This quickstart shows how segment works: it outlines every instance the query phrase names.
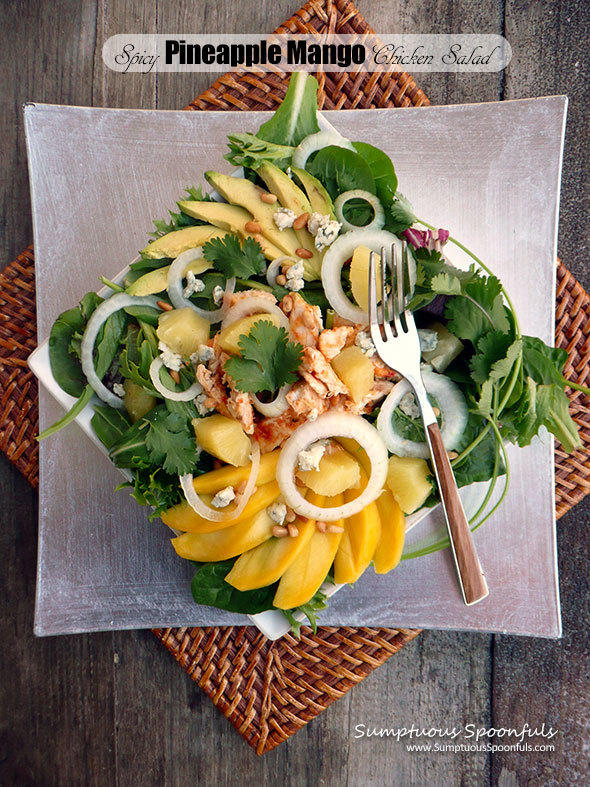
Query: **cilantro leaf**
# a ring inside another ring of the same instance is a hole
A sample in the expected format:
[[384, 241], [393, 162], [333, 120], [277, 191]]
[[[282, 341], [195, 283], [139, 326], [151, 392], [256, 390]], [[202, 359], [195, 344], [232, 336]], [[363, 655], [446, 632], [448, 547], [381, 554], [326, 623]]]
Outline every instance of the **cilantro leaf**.
[[247, 238], [241, 245], [238, 236], [229, 234], [220, 238], [214, 238], [203, 245], [203, 256], [228, 278], [235, 277], [246, 278], [262, 274], [266, 271], [266, 262], [260, 244], [252, 238]]
[[238, 345], [242, 353], [241, 357], [235, 356], [227, 360], [224, 366], [225, 371], [231, 376], [238, 390], [253, 393], [265, 391], [274, 392], [287, 383], [296, 382], [296, 371], [300, 364], [303, 351], [302, 345], [289, 342], [287, 333], [283, 327], [278, 327], [266, 320], [259, 320], [255, 324], [248, 334], [241, 336]]
[[454, 298], [448, 302], [445, 308], [445, 315], [448, 320], [448, 329], [459, 338], [469, 340], [476, 346], [483, 335], [491, 330], [495, 331], [508, 332], [511, 328], [502, 297], [502, 287], [500, 281], [494, 276], [485, 277], [477, 276], [463, 284], [461, 296]]
[[441, 272], [434, 276], [431, 281], [431, 290], [437, 294], [449, 295], [456, 295], [461, 293], [461, 283], [458, 278], [447, 272]]
[[154, 419], [150, 421], [145, 439], [145, 443], [151, 463], [155, 465], [161, 465], [168, 474], [183, 474], [192, 471], [197, 461], [198, 456], [195, 439], [191, 434], [186, 420], [177, 413], [170, 412], [166, 413], [160, 412]]
[[395, 233], [399, 233], [413, 225], [418, 220], [414, 214], [412, 206], [408, 199], [403, 196], [399, 191], [390, 206], [389, 213], [390, 214], [387, 218], [387, 229]]

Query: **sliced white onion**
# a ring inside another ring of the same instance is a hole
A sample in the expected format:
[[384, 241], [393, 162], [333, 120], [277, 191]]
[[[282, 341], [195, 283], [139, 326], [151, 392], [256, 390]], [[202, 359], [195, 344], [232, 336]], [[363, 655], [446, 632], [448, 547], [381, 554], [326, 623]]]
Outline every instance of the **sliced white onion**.
[[[344, 232], [360, 229], [367, 230], [381, 230], [385, 223], [385, 213], [382, 205], [377, 196], [367, 191], [360, 189], [355, 189], [343, 193], [338, 196], [334, 202], [334, 208], [337, 219], [342, 225]], [[361, 226], [352, 224], [345, 218], [343, 210], [345, 204], [352, 199], [361, 199], [370, 204], [374, 212], [374, 218], [369, 224]]]
[[273, 287], [277, 285], [276, 278], [282, 265], [287, 262], [295, 264], [298, 262], [297, 258], [288, 255], [284, 255], [273, 260], [269, 265], [266, 272], [266, 278], [269, 285]]
[[275, 315], [279, 320], [281, 325], [288, 333], [290, 327], [288, 318], [277, 305], [264, 296], [252, 295], [240, 299], [229, 309], [223, 320], [221, 327], [223, 329], [245, 316], [260, 313], [265, 313]]
[[[353, 322], [365, 325], [369, 322], [368, 313], [350, 301], [343, 290], [341, 282], [341, 273], [344, 263], [351, 258], [356, 248], [360, 246], [365, 246], [379, 254], [383, 246], [389, 258], [392, 244], [396, 245], [398, 262], [402, 260], [402, 241], [392, 233], [384, 230], [368, 230], [363, 228], [347, 232], [337, 238], [326, 250], [322, 264], [321, 274], [323, 287], [331, 306], [340, 316]], [[408, 256], [410, 287], [413, 291], [416, 275], [416, 263], [408, 246]]]
[[116, 395], [105, 386], [96, 374], [94, 362], [94, 346], [101, 327], [112, 314], [121, 309], [132, 306], [148, 306], [158, 309], [158, 299], [153, 296], [133, 296], [126, 293], [116, 293], [99, 305], [92, 314], [87, 324], [81, 343], [81, 366], [88, 382], [100, 398], [106, 403], [115, 408], [123, 408], [123, 399]]
[[[468, 419], [468, 409], [466, 401], [459, 387], [446, 376], [428, 371], [423, 371], [422, 376], [427, 393], [435, 397], [442, 416], [442, 424], [441, 434], [445, 448], [450, 451], [457, 447], [466, 427]], [[383, 403], [377, 419], [377, 428], [390, 452], [400, 456], [431, 458], [427, 443], [408, 440], [395, 431], [392, 421], [393, 413], [402, 398], [411, 388], [405, 378], [395, 385]]]
[[292, 157], [292, 166], [297, 168], [304, 169], [308, 158], [317, 150], [330, 146], [335, 146], [345, 148], [350, 150], [356, 152], [351, 142], [346, 138], [335, 132], [329, 131], [319, 131], [319, 132], [306, 136], [296, 148]]
[[275, 417], [279, 416], [289, 408], [289, 404], [286, 397], [292, 386], [290, 383], [280, 388], [275, 399], [267, 403], [260, 401], [256, 394], [250, 394], [253, 406], [259, 412], [266, 417]]
[[178, 309], [188, 307], [194, 310], [198, 315], [212, 323], [219, 322], [229, 309], [229, 299], [234, 292], [236, 280], [232, 278], [227, 280], [223, 302], [220, 308], [213, 310], [207, 310], [199, 308], [183, 295], [183, 281], [187, 267], [194, 261], [203, 257], [202, 247], [187, 250], [179, 255], [170, 266], [168, 273], [167, 288], [171, 303]]
[[[361, 416], [337, 412], [328, 412], [318, 417], [316, 421], [306, 423], [298, 427], [282, 447], [276, 470], [276, 478], [286, 503], [298, 514], [306, 518], [324, 521], [333, 521], [349, 517], [359, 512], [378, 497], [386, 480], [388, 467], [388, 454], [385, 444], [376, 429]], [[331, 437], [346, 437], [356, 440], [366, 452], [371, 463], [371, 473], [366, 487], [357, 498], [342, 505], [331, 508], [319, 507], [307, 501], [302, 495], [294, 480], [294, 474], [300, 452], [316, 441]]]
[[194, 490], [192, 474], [186, 474], [179, 477], [181, 487], [188, 503], [195, 512], [203, 518], [211, 521], [228, 522], [238, 517], [242, 512], [253, 494], [260, 467], [260, 447], [255, 441], [251, 441], [252, 449], [252, 466], [244, 492], [239, 496], [236, 507], [229, 511], [212, 508], [205, 503]]
[[164, 364], [161, 358], [158, 355], [152, 362], [149, 369], [150, 378], [156, 390], [165, 398], [174, 401], [190, 401], [203, 391], [201, 384], [197, 381], [191, 385], [188, 389], [180, 392], [174, 392], [164, 386], [160, 379], [159, 373]]

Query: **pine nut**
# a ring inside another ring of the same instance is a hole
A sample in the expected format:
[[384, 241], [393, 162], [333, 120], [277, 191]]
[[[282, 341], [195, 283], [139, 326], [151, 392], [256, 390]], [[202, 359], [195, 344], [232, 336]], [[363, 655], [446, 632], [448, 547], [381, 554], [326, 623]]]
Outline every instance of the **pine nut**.
[[281, 286], [285, 285], [287, 280], [285, 275], [281, 274], [278, 274], [276, 278], [276, 283]]
[[295, 254], [299, 257], [303, 259], [310, 259], [313, 257], [313, 253], [304, 248], [299, 248], [295, 249]]
[[246, 232], [251, 233], [260, 233], [262, 228], [259, 224], [253, 221], [249, 221], [245, 223], [244, 228]]
[[309, 213], [305, 212], [300, 215], [294, 220], [293, 225], [293, 229], [298, 230], [303, 229], [306, 225], [309, 218]]
[[452, 460], [458, 457], [459, 455], [457, 452], [452, 450], [448, 452], [448, 456], [450, 460]]
[[180, 384], [180, 376], [178, 371], [174, 370], [169, 370], [169, 374], [176, 384]]
[[243, 495], [247, 485], [247, 481], [243, 481], [239, 486], [236, 491], [236, 495], [241, 496], [239, 495]]
[[290, 298], [286, 296], [284, 300], [282, 301], [281, 306], [283, 312], [287, 315], [291, 312], [292, 308], [292, 303]]
[[316, 528], [319, 532], [323, 533], [327, 532], [327, 523], [323, 521], [316, 521]]
[[437, 417], [440, 415], [440, 411], [438, 407], [433, 407], [433, 412]]
[[165, 311], [169, 311], [173, 310], [174, 307], [168, 303], [163, 301], [157, 301], [157, 305], [161, 310]]
[[287, 508], [287, 513], [285, 518], [287, 523], [291, 523], [295, 521], [296, 517], [295, 513], [291, 508]]
[[262, 201], [269, 204], [273, 204], [277, 201], [277, 197], [275, 194], [263, 192], [260, 196], [261, 201]]
[[273, 536], [278, 538], [282, 538], [288, 536], [289, 532], [287, 528], [282, 526], [274, 525], [271, 531]]
[[293, 524], [288, 524], [287, 528], [289, 535], [289, 537], [294, 538], [298, 536], [299, 535], [299, 531], [297, 527]]
[[328, 524], [325, 532], [330, 533], [343, 533], [345, 529], [341, 526], [334, 524]]
[[264, 249], [265, 241], [264, 237], [260, 234], [254, 234], [254, 240], [257, 241]]

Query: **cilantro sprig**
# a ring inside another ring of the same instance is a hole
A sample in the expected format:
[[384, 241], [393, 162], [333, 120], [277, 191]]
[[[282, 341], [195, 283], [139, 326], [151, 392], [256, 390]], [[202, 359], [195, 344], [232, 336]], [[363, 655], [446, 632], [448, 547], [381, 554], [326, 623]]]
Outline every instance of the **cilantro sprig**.
[[223, 273], [227, 278], [238, 277], [245, 279], [263, 274], [266, 270], [266, 262], [260, 244], [252, 238], [246, 238], [242, 244], [237, 236], [229, 234], [220, 238], [213, 238], [202, 246], [204, 258], [213, 263], [214, 268]]
[[244, 392], [256, 393], [263, 392], [274, 392], [284, 385], [296, 381], [296, 372], [301, 362], [303, 350], [301, 345], [289, 341], [287, 331], [282, 327], [278, 327], [268, 320], [258, 320], [248, 334], [241, 336], [238, 345], [241, 351], [241, 356], [233, 356], [225, 362], [224, 369], [232, 378], [237, 389]]

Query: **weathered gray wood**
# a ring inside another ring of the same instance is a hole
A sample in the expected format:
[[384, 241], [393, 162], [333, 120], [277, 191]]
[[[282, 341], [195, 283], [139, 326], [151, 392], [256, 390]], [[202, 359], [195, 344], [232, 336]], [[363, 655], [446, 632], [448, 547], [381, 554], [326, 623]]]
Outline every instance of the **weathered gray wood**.
[[[587, 770], [588, 669], [587, 532], [590, 504], [585, 502], [559, 524], [564, 626], [563, 642], [497, 637], [492, 651], [487, 636], [432, 632], [424, 634], [289, 741], [262, 759], [256, 756], [149, 632], [124, 632], [35, 640], [32, 635], [36, 542], [36, 499], [19, 474], [0, 456], [0, 549], [3, 557], [1, 622], [3, 633], [0, 666], [0, 784], [217, 784], [266, 783], [343, 785], [582, 784]], [[213, 80], [206, 74], [148, 76], [115, 74], [103, 68], [100, 51], [105, 37], [116, 32], [270, 31], [298, 8], [297, 0], [274, 0], [237, 4], [224, 0], [185, 4], [149, 1], [28, 3], [1, 3], [0, 28], [5, 33], [0, 53], [3, 92], [0, 155], [4, 175], [0, 217], [3, 265], [32, 241], [20, 104], [26, 100], [89, 105], [173, 108], [184, 106]], [[560, 253], [587, 287], [590, 283], [590, 268], [587, 261], [589, 172], [586, 96], [588, 4], [543, 2], [487, 2], [358, 0], [359, 10], [379, 32], [501, 32], [505, 28], [515, 56], [505, 76], [421, 75], [418, 80], [433, 103], [494, 100], [566, 92], [571, 97], [562, 192]], [[498, 753], [490, 757], [471, 753], [419, 755], [388, 739], [354, 739], [356, 723], [380, 727], [461, 725], [470, 722], [488, 726], [517, 726], [523, 722], [552, 724], [560, 729], [556, 754]]]

